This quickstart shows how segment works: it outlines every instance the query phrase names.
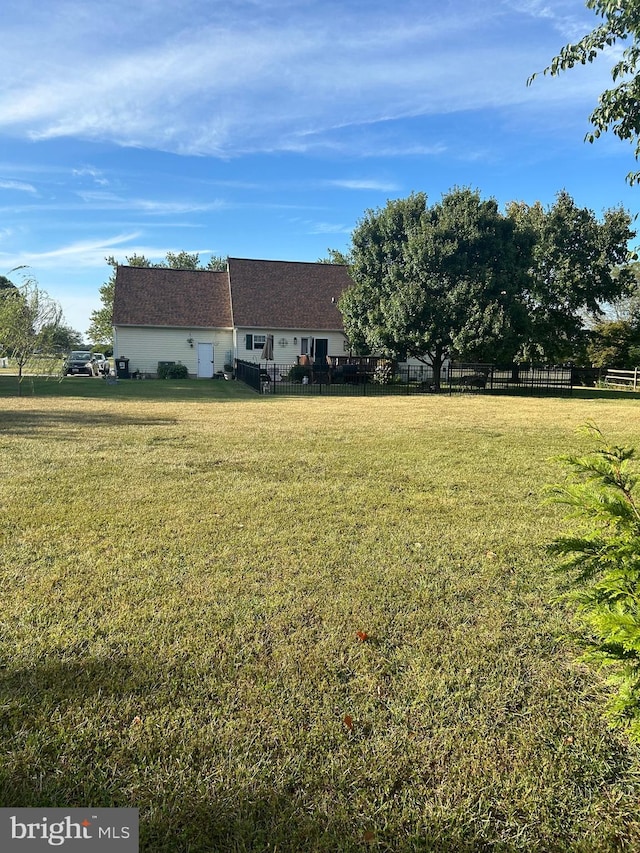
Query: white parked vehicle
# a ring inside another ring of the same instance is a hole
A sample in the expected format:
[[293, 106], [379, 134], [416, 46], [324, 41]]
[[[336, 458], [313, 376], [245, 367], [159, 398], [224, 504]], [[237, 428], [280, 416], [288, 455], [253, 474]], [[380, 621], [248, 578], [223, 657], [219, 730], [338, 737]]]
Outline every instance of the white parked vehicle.
[[110, 362], [103, 353], [93, 353], [92, 357], [96, 370], [99, 375], [108, 375], [110, 368]]

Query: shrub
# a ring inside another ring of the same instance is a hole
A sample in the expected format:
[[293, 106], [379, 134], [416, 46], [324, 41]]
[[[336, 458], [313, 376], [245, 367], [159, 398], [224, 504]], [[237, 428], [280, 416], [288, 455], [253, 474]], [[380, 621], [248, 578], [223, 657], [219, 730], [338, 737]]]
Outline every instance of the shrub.
[[301, 382], [305, 375], [311, 380], [312, 372], [308, 366], [302, 365], [293, 365], [290, 369], [287, 375], [287, 380], [291, 382]]
[[640, 740], [640, 511], [637, 501], [637, 477], [633, 463], [635, 452], [633, 448], [608, 445], [598, 428], [590, 424], [586, 429], [597, 442], [597, 448], [587, 455], [560, 457], [574, 474], [565, 484], [550, 487], [551, 500], [571, 507], [571, 516], [582, 519], [582, 529], [574, 535], [558, 537], [550, 547], [552, 552], [562, 556], [559, 569], [566, 574], [569, 584], [568, 597], [576, 603], [578, 616], [585, 631], [586, 652], [582, 659], [596, 664], [608, 672], [608, 681], [614, 691], [607, 710], [612, 724], [626, 728], [633, 739]]
[[158, 379], [188, 379], [188, 370], [185, 364], [177, 363], [179, 364], [160, 364], [158, 367]]

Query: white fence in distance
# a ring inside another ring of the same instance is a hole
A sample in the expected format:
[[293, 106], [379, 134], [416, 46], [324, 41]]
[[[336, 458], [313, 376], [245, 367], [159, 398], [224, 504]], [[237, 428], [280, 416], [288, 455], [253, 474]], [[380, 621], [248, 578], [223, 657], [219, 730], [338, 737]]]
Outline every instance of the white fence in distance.
[[629, 389], [634, 391], [638, 390], [638, 386], [640, 377], [640, 368], [637, 367], [629, 370], [615, 369], [608, 369], [604, 381], [606, 386]]

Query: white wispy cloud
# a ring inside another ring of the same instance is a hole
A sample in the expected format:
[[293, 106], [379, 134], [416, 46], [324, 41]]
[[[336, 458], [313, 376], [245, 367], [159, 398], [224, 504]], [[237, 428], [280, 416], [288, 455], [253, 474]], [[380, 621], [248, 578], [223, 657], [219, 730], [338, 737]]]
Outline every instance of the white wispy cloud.
[[0, 266], [15, 268], [22, 265], [35, 269], [45, 267], [49, 269], [59, 267], [67, 267], [72, 262], [75, 266], [88, 267], [103, 266], [105, 256], [113, 253], [115, 247], [127, 245], [127, 254], [132, 252], [128, 246], [140, 237], [138, 232], [132, 232], [99, 239], [78, 241], [45, 251], [39, 252], [22, 252], [13, 254], [0, 252]]
[[37, 193], [36, 188], [32, 185], [20, 181], [0, 179], [0, 189], [15, 190], [35, 194]]
[[[143, 255], [153, 261], [165, 258], [167, 252], [179, 252], [184, 248], [171, 244], [156, 245], [141, 241], [142, 234], [139, 230], [105, 237], [71, 242], [45, 251], [10, 253], [0, 251], [0, 268], [13, 269], [22, 265], [37, 274], [38, 270], [45, 269], [49, 271], [68, 268], [72, 266], [76, 269], [99, 268], [106, 268], [105, 258], [112, 255], [121, 263], [134, 254]], [[188, 250], [203, 257], [217, 253], [210, 248], [196, 249]]]
[[343, 224], [339, 224], [322, 222], [314, 222], [312, 223], [308, 223], [308, 229], [307, 233], [317, 235], [325, 234], [329, 235], [334, 234], [349, 234], [353, 231], [353, 226], [347, 226]]
[[129, 198], [114, 193], [99, 191], [78, 191], [77, 195], [90, 208], [96, 210], [125, 210], [133, 212], [138, 211], [153, 215], [172, 215], [220, 210], [227, 206], [227, 202], [221, 199], [204, 202], [192, 200], [176, 201], [167, 201], [152, 199]]
[[327, 182], [329, 185], [350, 190], [370, 191], [391, 192], [398, 191], [400, 188], [395, 182], [383, 181], [372, 179], [336, 179]]
[[553, 0], [552, 4], [545, 0], [503, 0], [506, 7], [535, 19], [549, 22], [565, 41], [577, 40], [596, 25], [597, 21], [593, 14], [578, 6], [571, 0]]
[[85, 167], [74, 169], [72, 173], [75, 178], [83, 178], [87, 177], [93, 180], [94, 183], [100, 186], [108, 186], [109, 181], [100, 170], [90, 166], [85, 166]]
[[[547, 89], [526, 93], [525, 79], [547, 59], [537, 43], [500, 43], [495, 33], [503, 15], [517, 14], [550, 19], [554, 26], [565, 19], [533, 0], [481, 4], [467, 0], [437, 7], [406, 0], [397, 8], [372, 0], [365, 15], [359, 3], [243, 2], [232, 0], [213, 14], [206, 0], [187, 1], [179, 15], [180, 27], [166, 10], [176, 3], [108, 4], [88, 0], [83, 4], [54, 0], [44, 12], [29, 18], [30, 1], [25, 4], [25, 21], [9, 22], [3, 48], [3, 90], [0, 96], [0, 129], [36, 140], [70, 136], [182, 153], [230, 157], [251, 151], [306, 150], [328, 145], [327, 135], [342, 127], [389, 122], [401, 118], [516, 105], [549, 97]], [[25, 68], [18, 46], [27, 31], [41, 46]], [[593, 79], [584, 77], [567, 93], [554, 97], [573, 98], [594, 91]], [[127, 29], [117, 28], [114, 23], [126, 8]], [[349, 141], [354, 151], [359, 143], [355, 137]]]

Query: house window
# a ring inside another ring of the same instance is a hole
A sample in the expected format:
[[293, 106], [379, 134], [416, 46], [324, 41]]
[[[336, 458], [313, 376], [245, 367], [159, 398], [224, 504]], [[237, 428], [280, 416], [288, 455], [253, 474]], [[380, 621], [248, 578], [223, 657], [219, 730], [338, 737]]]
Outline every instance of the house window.
[[309, 355], [309, 337], [301, 337], [301, 348], [300, 355]]
[[266, 335], [253, 335], [253, 350], [262, 350], [266, 342]]

